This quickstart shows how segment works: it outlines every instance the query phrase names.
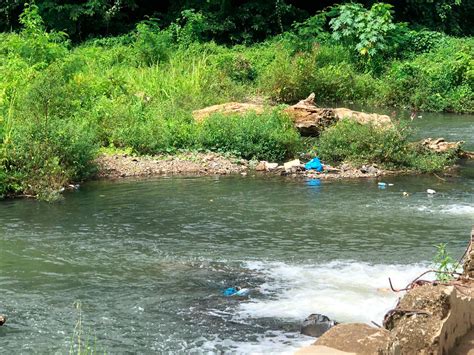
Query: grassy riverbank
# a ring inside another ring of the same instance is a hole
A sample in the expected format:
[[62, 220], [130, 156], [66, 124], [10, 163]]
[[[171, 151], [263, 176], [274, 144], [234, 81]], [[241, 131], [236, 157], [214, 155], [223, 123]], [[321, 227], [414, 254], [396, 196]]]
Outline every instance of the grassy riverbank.
[[[41, 20], [33, 5], [22, 16], [23, 31], [0, 35], [0, 195], [22, 192], [32, 194], [59, 187], [70, 181], [84, 179], [94, 172], [92, 161], [100, 147], [130, 148], [136, 154], [172, 153], [181, 150], [208, 150], [233, 153], [246, 158], [281, 160], [294, 156], [302, 149], [300, 139], [287, 117], [275, 110], [258, 117], [249, 115], [241, 119], [214, 117], [200, 125], [195, 123], [191, 114], [192, 110], [218, 103], [263, 98], [269, 102], [287, 104], [305, 97], [315, 91], [317, 101], [355, 102], [374, 105], [403, 107], [419, 110], [474, 112], [473, 75], [473, 38], [455, 38], [433, 32], [408, 30], [405, 26], [392, 24], [398, 32], [390, 33], [383, 29], [386, 40], [360, 48], [348, 38], [337, 38], [337, 29], [332, 25], [332, 33], [321, 31], [328, 24], [319, 25], [320, 15], [295, 26], [293, 31], [254, 45], [230, 47], [199, 41], [199, 16], [189, 15], [184, 24], [176, 22], [164, 30], [143, 22], [132, 33], [119, 37], [92, 40], [73, 47], [64, 34], [45, 30]], [[396, 33], [397, 40], [387, 40]]]

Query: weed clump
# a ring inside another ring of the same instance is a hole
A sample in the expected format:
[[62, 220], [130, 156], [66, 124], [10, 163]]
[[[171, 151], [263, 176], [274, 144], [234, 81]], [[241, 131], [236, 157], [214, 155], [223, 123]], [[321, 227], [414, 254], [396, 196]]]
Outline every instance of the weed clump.
[[252, 111], [242, 116], [236, 115], [231, 115], [225, 116], [221, 114], [212, 115], [203, 122], [198, 128], [198, 132], [197, 141], [200, 148], [218, 152], [230, 152], [236, 155], [249, 159], [280, 161], [295, 154], [300, 144], [299, 134], [295, 130], [291, 121], [291, 120], [286, 116], [276, 110], [257, 115]]
[[408, 139], [409, 132], [407, 128], [399, 125], [387, 128], [382, 128], [368, 124], [361, 124], [351, 120], [345, 119], [324, 131], [317, 142], [315, 150], [322, 159], [334, 163], [349, 162], [357, 164], [368, 163], [377, 164], [388, 169], [400, 169], [413, 170], [421, 172], [431, 172], [440, 170], [449, 165], [455, 157], [455, 152], [450, 152], [441, 154], [430, 151], [419, 143], [411, 143]]

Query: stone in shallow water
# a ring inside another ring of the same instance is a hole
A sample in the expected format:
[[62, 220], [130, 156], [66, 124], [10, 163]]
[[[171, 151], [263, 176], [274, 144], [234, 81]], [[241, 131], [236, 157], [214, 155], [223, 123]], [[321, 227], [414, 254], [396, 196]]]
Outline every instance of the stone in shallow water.
[[315, 337], [319, 337], [327, 331], [334, 326], [338, 324], [336, 321], [330, 320], [327, 316], [320, 314], [311, 314], [304, 320], [301, 329], [302, 334]]

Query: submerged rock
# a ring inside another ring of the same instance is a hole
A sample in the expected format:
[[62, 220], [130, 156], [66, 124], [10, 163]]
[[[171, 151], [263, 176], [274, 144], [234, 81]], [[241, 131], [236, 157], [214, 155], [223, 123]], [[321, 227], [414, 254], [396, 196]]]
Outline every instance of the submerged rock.
[[327, 316], [320, 314], [312, 314], [306, 318], [303, 322], [301, 329], [301, 334], [302, 334], [314, 337], [319, 337], [327, 331], [334, 326], [338, 324], [336, 321], [330, 320]]

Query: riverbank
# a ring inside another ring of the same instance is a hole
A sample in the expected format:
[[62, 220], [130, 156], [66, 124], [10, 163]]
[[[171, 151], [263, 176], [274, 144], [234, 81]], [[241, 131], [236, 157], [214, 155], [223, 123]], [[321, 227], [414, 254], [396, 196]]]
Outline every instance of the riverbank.
[[383, 326], [373, 327], [366, 324], [349, 323], [337, 325], [325, 333], [312, 345], [299, 350], [295, 354], [326, 354], [330, 353], [347, 354], [373, 354], [377, 353], [396, 354], [426, 353], [441, 354], [471, 354], [473, 350], [472, 345], [472, 330], [474, 326], [474, 262], [474, 228], [473, 226], [468, 248], [462, 257], [463, 270], [461, 274], [454, 272], [444, 274], [441, 281], [428, 281], [423, 279], [429, 271], [425, 272], [410, 283], [406, 288], [399, 290], [391, 288], [395, 292], [406, 292], [399, 300], [395, 308], [387, 312], [383, 321]]
[[230, 157], [215, 153], [186, 152], [173, 155], [145, 156], [136, 156], [125, 154], [110, 154], [102, 153], [95, 161], [98, 168], [96, 178], [103, 179], [113, 179], [135, 177], [144, 177], [178, 175], [184, 176], [188, 175], [197, 176], [220, 175], [240, 174], [244, 176], [250, 173], [264, 175], [284, 176], [326, 180], [335, 179], [375, 178], [388, 175], [409, 174], [409, 171], [393, 171], [381, 169], [375, 165], [364, 165], [358, 168], [345, 163], [336, 168], [326, 165], [324, 170], [320, 172], [305, 169], [303, 164], [297, 159], [284, 164], [270, 163], [263, 161], [251, 161], [235, 157]]
[[150, 156], [134, 156], [126, 154], [109, 154], [103, 153], [95, 160], [98, 170], [96, 177], [114, 179], [119, 178], [176, 175], [197, 175], [201, 176], [212, 175], [226, 175], [231, 174], [246, 173], [249, 163], [247, 160], [234, 157], [230, 157], [215, 153], [210, 153], [186, 152], [181, 154]]
[[[96, 39], [72, 45], [62, 33], [48, 31], [35, 5], [29, 5], [22, 16], [25, 21], [20, 32], [0, 33], [0, 60], [3, 74], [0, 78], [0, 196], [29, 195], [48, 195], [62, 187], [88, 179], [94, 171], [93, 161], [101, 148], [128, 149], [136, 155], [156, 155], [196, 150], [233, 154], [246, 159], [282, 161], [306, 154], [300, 136], [283, 108], [274, 105], [290, 105], [315, 92], [315, 104], [336, 102], [364, 104], [408, 110], [402, 115], [389, 118], [399, 121], [408, 116], [415, 118], [423, 111], [474, 113], [474, 98], [471, 85], [470, 62], [474, 43], [471, 37], [456, 38], [440, 34], [434, 37], [424, 31], [408, 31], [403, 24], [395, 23], [387, 7], [384, 18], [404, 34], [400, 37], [385, 33], [375, 36], [383, 42], [397, 39], [400, 43], [382, 44], [379, 54], [375, 48], [362, 52], [337, 36], [337, 29], [328, 32], [331, 13], [327, 13], [319, 33], [309, 36], [322, 18], [313, 18], [315, 22], [301, 23], [292, 30], [260, 43], [230, 47], [202, 40], [192, 34], [194, 26], [187, 27], [178, 20], [167, 29], [141, 22], [134, 31], [119, 37]], [[413, 167], [421, 171], [440, 170], [446, 165], [443, 161], [417, 155], [418, 150], [408, 152], [404, 143], [397, 139], [399, 131], [377, 136], [375, 144], [365, 128], [355, 129], [352, 125], [344, 130], [355, 133], [351, 141], [363, 141], [351, 151], [334, 149], [334, 144], [341, 148], [354, 145], [340, 143], [343, 128], [317, 147], [322, 151], [310, 152], [330, 162], [322, 153], [341, 162], [348, 153], [364, 159], [361, 153], [368, 153], [370, 163], [388, 162], [391, 168]], [[232, 118], [215, 115], [199, 124], [193, 117], [193, 111], [228, 102], [254, 102], [256, 97], [271, 109], [258, 116], [250, 114]], [[345, 111], [323, 109], [322, 119], [345, 115]], [[359, 8], [360, 13], [377, 15], [376, 7], [370, 10]]]

